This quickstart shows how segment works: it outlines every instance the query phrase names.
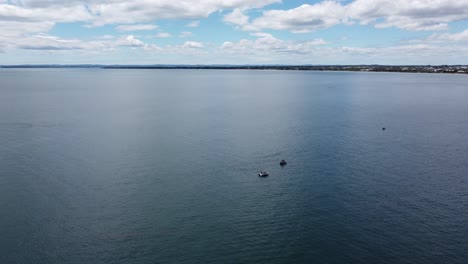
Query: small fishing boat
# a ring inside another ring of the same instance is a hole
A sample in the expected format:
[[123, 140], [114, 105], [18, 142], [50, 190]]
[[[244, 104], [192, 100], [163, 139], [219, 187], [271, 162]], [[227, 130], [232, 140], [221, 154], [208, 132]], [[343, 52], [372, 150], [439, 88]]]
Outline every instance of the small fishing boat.
[[285, 159], [281, 160], [280, 165], [283, 166], [284, 166], [288, 163], [284, 160]]
[[270, 174], [266, 171], [260, 171], [258, 174], [259, 177], [265, 177], [269, 175]]

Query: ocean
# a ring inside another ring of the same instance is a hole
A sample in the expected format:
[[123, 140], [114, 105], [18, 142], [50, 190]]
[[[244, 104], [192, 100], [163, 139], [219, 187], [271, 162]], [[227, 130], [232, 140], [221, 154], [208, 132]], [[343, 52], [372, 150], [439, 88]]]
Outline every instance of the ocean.
[[[0, 263], [74, 263], [347, 263], [437, 263], [466, 264], [468, 259], [468, 75], [349, 72], [275, 71], [254, 70], [0, 69]], [[268, 170], [269, 177], [257, 177], [260, 170]], [[278, 164], [283, 158], [289, 163], [283, 167]]]

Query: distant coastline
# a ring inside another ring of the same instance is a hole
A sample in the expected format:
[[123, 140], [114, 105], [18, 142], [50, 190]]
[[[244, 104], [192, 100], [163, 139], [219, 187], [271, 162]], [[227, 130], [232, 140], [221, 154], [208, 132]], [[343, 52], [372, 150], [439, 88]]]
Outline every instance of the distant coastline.
[[0, 68], [88, 68], [111, 69], [208, 69], [231, 70], [290, 70], [313, 71], [343, 71], [366, 72], [398, 72], [421, 73], [441, 73], [464, 74], [468, 74], [468, 65], [106, 65], [90, 64], [68, 65], [43, 64], [39, 65], [25, 65], [0, 65]]

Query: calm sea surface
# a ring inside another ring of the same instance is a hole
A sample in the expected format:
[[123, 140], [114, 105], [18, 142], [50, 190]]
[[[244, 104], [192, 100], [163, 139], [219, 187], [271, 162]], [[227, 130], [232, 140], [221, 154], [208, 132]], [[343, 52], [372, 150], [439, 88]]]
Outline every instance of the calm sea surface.
[[[74, 263], [288, 263], [437, 263], [468, 264], [468, 75], [277, 71], [191, 70], [11, 69], [2, 69], [0, 73], [0, 263], [10, 264]], [[263, 169], [271, 172], [268, 178], [259, 178], [256, 173]], [[281, 159], [289, 161], [285, 167], [278, 166]]]

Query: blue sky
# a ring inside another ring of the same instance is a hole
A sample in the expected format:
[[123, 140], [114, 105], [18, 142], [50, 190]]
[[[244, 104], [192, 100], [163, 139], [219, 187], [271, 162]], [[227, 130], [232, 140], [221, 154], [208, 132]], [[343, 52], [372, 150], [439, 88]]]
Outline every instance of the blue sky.
[[106, 1], [88, 0], [0, 0], [0, 64], [159, 64], [468, 64], [468, 0], [351, 0], [345, 1], [217, 0], [182, 1], [164, 0], [110, 0]]

